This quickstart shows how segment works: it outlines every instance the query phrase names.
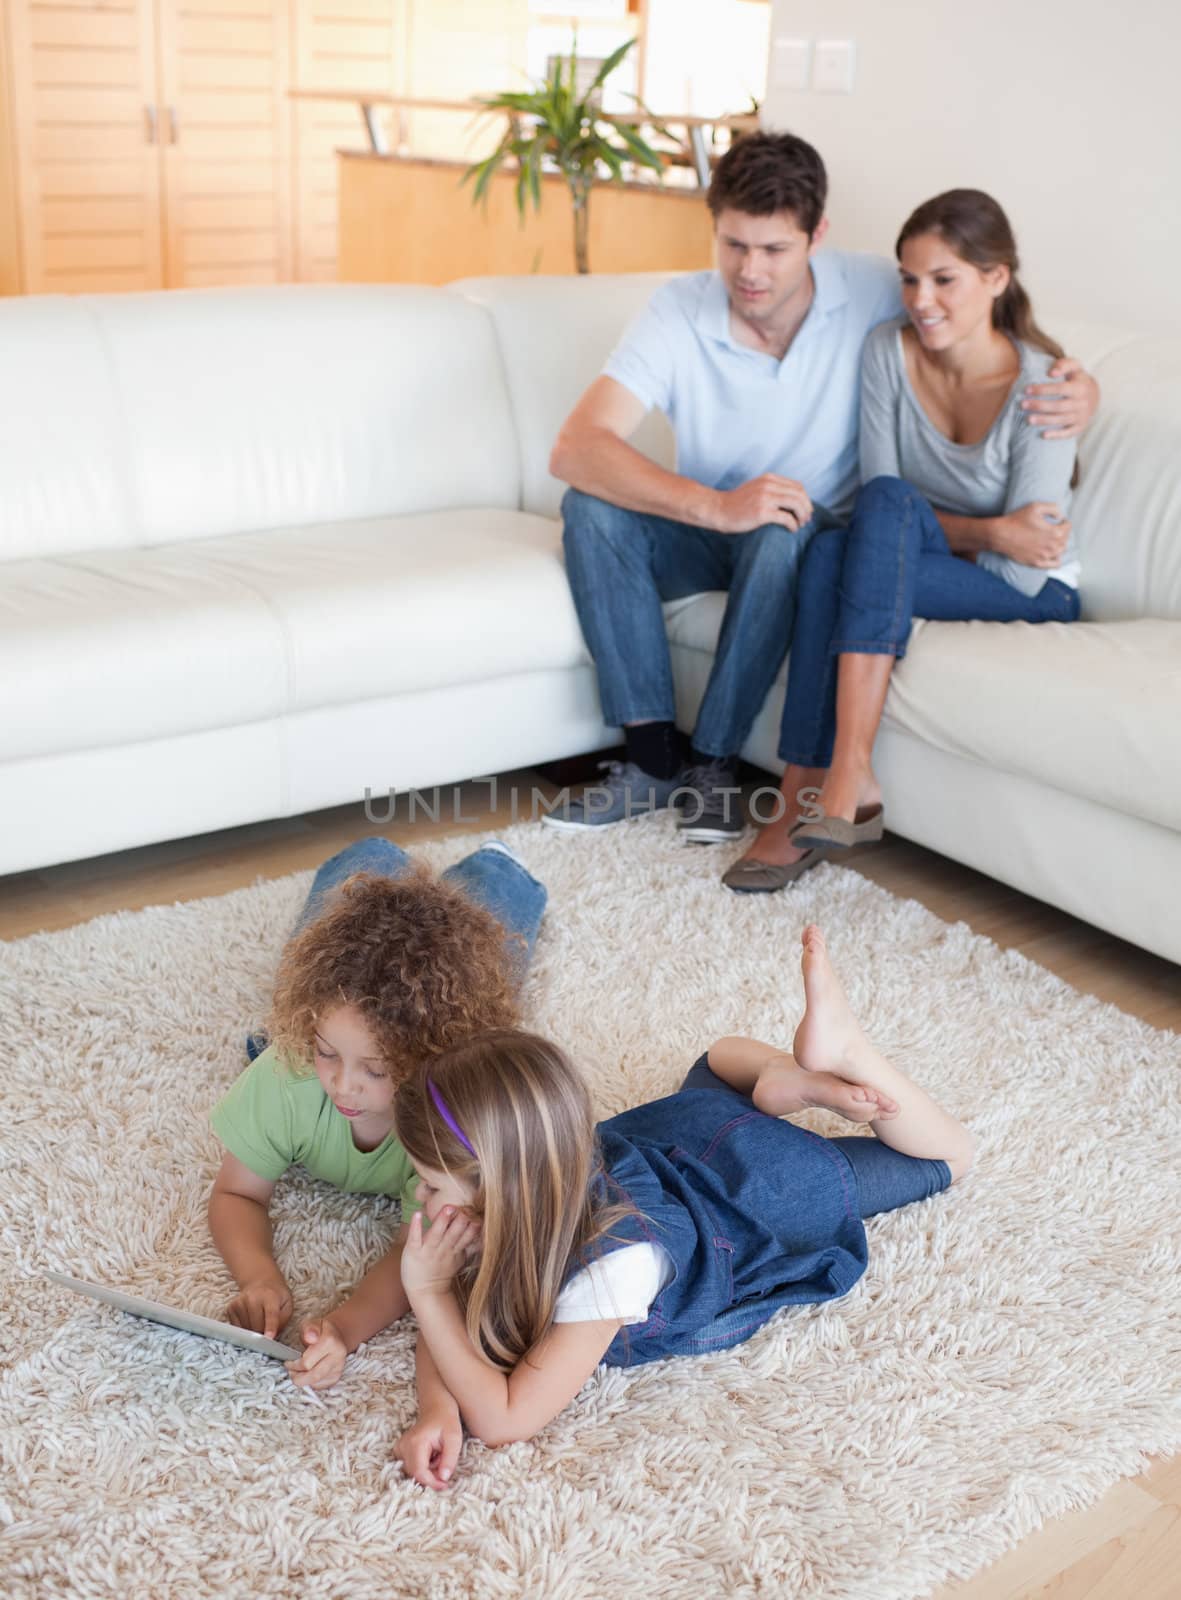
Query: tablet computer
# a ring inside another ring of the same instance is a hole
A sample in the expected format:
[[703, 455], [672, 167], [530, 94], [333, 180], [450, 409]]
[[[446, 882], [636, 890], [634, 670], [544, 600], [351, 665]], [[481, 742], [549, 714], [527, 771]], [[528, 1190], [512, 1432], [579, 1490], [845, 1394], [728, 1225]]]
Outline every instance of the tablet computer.
[[223, 1341], [286, 1362], [300, 1359], [302, 1352], [258, 1333], [240, 1328], [228, 1323], [155, 1302], [106, 1285], [96, 1284], [54, 1271], [44, 1274], [48, 1279], [64, 1287], [133, 1315], [166, 1325], [177, 1330]]

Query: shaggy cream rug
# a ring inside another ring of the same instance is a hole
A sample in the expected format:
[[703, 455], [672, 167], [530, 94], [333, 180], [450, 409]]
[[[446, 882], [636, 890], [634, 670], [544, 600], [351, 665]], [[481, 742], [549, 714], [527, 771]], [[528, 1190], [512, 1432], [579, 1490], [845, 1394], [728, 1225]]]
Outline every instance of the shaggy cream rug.
[[[908, 1600], [989, 1563], [1051, 1515], [1095, 1501], [1116, 1479], [1181, 1446], [1181, 1186], [1176, 1155], [1181, 1109], [1181, 1041], [1076, 993], [1034, 965], [830, 865], [778, 898], [736, 897], [719, 888], [720, 855], [678, 845], [666, 817], [592, 840], [520, 826], [509, 837], [552, 894], [528, 994], [529, 1019], [577, 1052], [605, 1115], [668, 1090], [713, 1037], [738, 1030], [789, 1043], [799, 1010], [798, 935], [807, 919], [822, 922], [855, 1006], [880, 1044], [970, 1121], [981, 1141], [978, 1168], [955, 1192], [870, 1222], [870, 1271], [843, 1302], [785, 1312], [735, 1352], [599, 1375], [537, 1440], [496, 1452], [468, 1443], [453, 1487], [441, 1497], [404, 1480], [389, 1451], [413, 1412], [411, 1326], [388, 1332], [351, 1359], [342, 1384], [320, 1399], [297, 1392], [279, 1364], [119, 1316], [41, 1282], [45, 1267], [94, 1277], [217, 1315], [231, 1285], [206, 1233], [202, 1207], [220, 1154], [205, 1113], [242, 1065], [242, 1033], [261, 1018], [278, 951], [309, 881], [303, 874], [211, 900], [119, 915], [0, 947], [5, 1067], [0, 1085], [3, 1321], [0, 1325], [0, 1592], [9, 1600], [59, 1596], [196, 1600], [216, 1596], [583, 1600], [656, 1594], [667, 1600], [706, 1595]], [[338, 1195], [294, 1175], [277, 1191], [278, 1245], [303, 1314], [325, 1306], [362, 1271], [397, 1223], [390, 1204]], [[455, 838], [421, 852], [440, 867], [473, 846]]]

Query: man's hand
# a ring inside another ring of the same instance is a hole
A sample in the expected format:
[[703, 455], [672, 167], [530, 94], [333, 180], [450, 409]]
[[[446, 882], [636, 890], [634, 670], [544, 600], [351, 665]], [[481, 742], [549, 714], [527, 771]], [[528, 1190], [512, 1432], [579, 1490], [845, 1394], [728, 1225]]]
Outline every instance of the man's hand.
[[462, 1209], [448, 1206], [441, 1211], [424, 1236], [422, 1211], [416, 1212], [412, 1218], [401, 1262], [402, 1283], [412, 1303], [416, 1295], [445, 1293], [449, 1290], [456, 1275], [478, 1242], [481, 1225]]
[[1033, 502], [998, 519], [993, 545], [996, 551], [1021, 563], [1038, 568], [1052, 568], [1059, 565], [1067, 544], [1071, 526], [1069, 522], [1062, 519], [1061, 509], [1053, 503]]
[[730, 491], [716, 491], [717, 512], [713, 524], [715, 531], [727, 534], [744, 534], [766, 524], [777, 524], [794, 532], [803, 527], [813, 516], [812, 502], [801, 483], [769, 472]]
[[234, 1326], [263, 1334], [273, 1340], [289, 1319], [293, 1310], [293, 1300], [285, 1282], [278, 1277], [263, 1279], [242, 1285], [238, 1294], [226, 1307], [226, 1320]]
[[418, 1484], [440, 1490], [446, 1487], [453, 1474], [463, 1442], [463, 1432], [458, 1408], [453, 1405], [423, 1415], [401, 1435], [394, 1449], [395, 1458], [401, 1461], [406, 1475]]
[[288, 1372], [297, 1386], [319, 1390], [332, 1386], [339, 1380], [347, 1360], [348, 1348], [343, 1337], [329, 1316], [307, 1321], [301, 1328], [301, 1337], [306, 1348], [299, 1361], [288, 1363]]
[[1050, 369], [1047, 383], [1027, 385], [1021, 405], [1026, 414], [1026, 424], [1044, 431], [1043, 436], [1048, 440], [1073, 438], [1082, 433], [1097, 411], [1100, 394], [1098, 385], [1076, 358], [1062, 357]]

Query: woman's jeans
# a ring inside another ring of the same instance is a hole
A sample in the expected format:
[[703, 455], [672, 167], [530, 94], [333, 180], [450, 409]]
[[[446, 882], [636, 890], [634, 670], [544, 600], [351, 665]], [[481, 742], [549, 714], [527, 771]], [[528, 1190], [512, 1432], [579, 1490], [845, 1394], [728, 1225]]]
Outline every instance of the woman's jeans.
[[[532, 956], [547, 898], [547, 890], [514, 858], [495, 846], [484, 845], [441, 873], [442, 880], [456, 885], [495, 916], [511, 937], [510, 947], [522, 978]], [[331, 892], [352, 875], [362, 871], [396, 879], [411, 865], [411, 858], [400, 846], [380, 836], [355, 841], [319, 867], [292, 933], [296, 934], [317, 918]], [[247, 1053], [253, 1060], [266, 1045], [265, 1035], [253, 1034], [247, 1039]], [[525, 941], [524, 961], [519, 957], [519, 939]]]
[[848, 528], [819, 531], [809, 545], [803, 565], [778, 753], [783, 762], [826, 769], [831, 763], [835, 733], [838, 656], [843, 652], [903, 657], [914, 617], [942, 620], [1072, 622], [1080, 615], [1077, 591], [1055, 579], [1048, 579], [1035, 597], [1027, 596], [998, 576], [953, 554], [932, 508], [917, 490], [898, 478], [877, 477], [860, 489]]
[[796, 533], [773, 523], [740, 535], [726, 535], [656, 516], [629, 511], [571, 488], [562, 501], [567, 576], [581, 627], [596, 667], [603, 718], [612, 727], [650, 720], [673, 721], [676, 713], [673, 678], [662, 603], [708, 591], [729, 591], [714, 660], [692, 738], [695, 749], [723, 760], [738, 753], [777, 675], [790, 642], [799, 568], [813, 531], [834, 521], [821, 506], [810, 522]]

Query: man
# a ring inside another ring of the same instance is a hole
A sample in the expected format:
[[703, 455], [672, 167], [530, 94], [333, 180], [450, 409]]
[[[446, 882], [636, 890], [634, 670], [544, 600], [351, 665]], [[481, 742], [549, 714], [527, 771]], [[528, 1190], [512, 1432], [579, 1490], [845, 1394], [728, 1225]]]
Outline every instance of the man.
[[[542, 821], [560, 829], [603, 827], [681, 800], [678, 832], [690, 842], [723, 842], [744, 831], [734, 763], [790, 644], [798, 569], [812, 532], [844, 521], [856, 493], [859, 378], [862, 343], [873, 327], [902, 313], [896, 265], [881, 258], [825, 250], [827, 179], [820, 155], [794, 135], [758, 133], [738, 141], [717, 165], [707, 197], [715, 226], [718, 269], [676, 277], [658, 289], [565, 422], [552, 453], [550, 471], [571, 485], [562, 503], [567, 571], [582, 628], [597, 669], [604, 719], [625, 729], [626, 761], [611, 764], [606, 782]], [[715, 657], [687, 755], [675, 723], [674, 687], [661, 602], [709, 590], [729, 591]], [[1096, 385], [1069, 361], [1030, 414], [1030, 424], [1078, 432], [1095, 410]], [[676, 436], [677, 470], [666, 472], [627, 442], [653, 406], [668, 415]]]

